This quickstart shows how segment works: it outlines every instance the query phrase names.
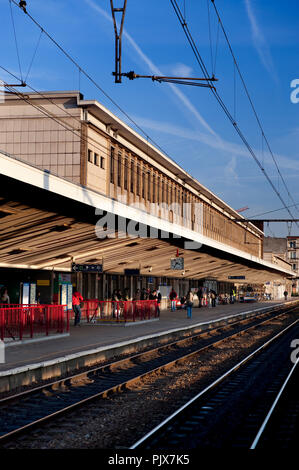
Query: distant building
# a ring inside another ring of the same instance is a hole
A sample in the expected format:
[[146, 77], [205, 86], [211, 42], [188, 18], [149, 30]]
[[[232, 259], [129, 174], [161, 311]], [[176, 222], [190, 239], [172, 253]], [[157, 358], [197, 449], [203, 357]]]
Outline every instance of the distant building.
[[[288, 266], [291, 270], [295, 272], [298, 278], [292, 280], [292, 294], [298, 293], [299, 289], [299, 236], [289, 236], [285, 238], [275, 237], [264, 237], [264, 254], [263, 258], [267, 261], [271, 262], [275, 264]], [[279, 290], [274, 288], [280, 287], [272, 285], [274, 283], [268, 283], [268, 291], [271, 285], [272, 290], [277, 292]]]

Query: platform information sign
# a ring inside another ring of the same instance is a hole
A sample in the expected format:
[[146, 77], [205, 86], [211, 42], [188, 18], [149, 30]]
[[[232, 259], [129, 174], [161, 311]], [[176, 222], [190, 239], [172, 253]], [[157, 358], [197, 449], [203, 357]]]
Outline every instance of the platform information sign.
[[244, 280], [245, 278], [245, 276], [228, 276], [228, 279], [240, 279]]
[[103, 271], [103, 265], [101, 264], [80, 264], [72, 263], [72, 272], [89, 272], [102, 273]]
[[138, 269], [124, 269], [124, 275], [127, 276], [140, 276], [140, 270]]

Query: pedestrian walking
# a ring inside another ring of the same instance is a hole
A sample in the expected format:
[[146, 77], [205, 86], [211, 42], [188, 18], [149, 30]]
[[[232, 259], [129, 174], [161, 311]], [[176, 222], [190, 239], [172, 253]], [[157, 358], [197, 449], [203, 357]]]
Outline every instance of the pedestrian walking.
[[81, 306], [83, 306], [83, 298], [81, 294], [77, 291], [76, 290], [73, 294], [72, 299], [72, 304], [75, 315], [74, 327], [75, 326], [80, 326], [81, 314]]

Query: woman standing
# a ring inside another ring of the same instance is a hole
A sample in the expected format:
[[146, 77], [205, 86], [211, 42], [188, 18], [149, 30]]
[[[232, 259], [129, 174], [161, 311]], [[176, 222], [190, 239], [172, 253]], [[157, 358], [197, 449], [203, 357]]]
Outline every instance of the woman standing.
[[189, 291], [186, 298], [187, 316], [187, 318], [192, 318], [192, 314], [193, 300], [193, 294], [191, 290], [189, 290]]

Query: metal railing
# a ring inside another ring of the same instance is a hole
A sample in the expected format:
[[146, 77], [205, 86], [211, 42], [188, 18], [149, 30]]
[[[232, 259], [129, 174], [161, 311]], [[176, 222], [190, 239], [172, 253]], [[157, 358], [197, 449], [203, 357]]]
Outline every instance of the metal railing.
[[[140, 300], [116, 301], [110, 300], [100, 301], [96, 299], [91, 299], [83, 301], [83, 307], [81, 307], [81, 319], [90, 322], [102, 321], [123, 322], [132, 322], [152, 319], [159, 317], [159, 312], [158, 305], [156, 300]], [[72, 318], [75, 316], [73, 311]]]
[[66, 310], [66, 305], [10, 305], [5, 307], [0, 307], [0, 336], [1, 340], [9, 338], [22, 340], [24, 338], [32, 338], [35, 336], [49, 335], [55, 333], [63, 333], [69, 331], [69, 314]]

